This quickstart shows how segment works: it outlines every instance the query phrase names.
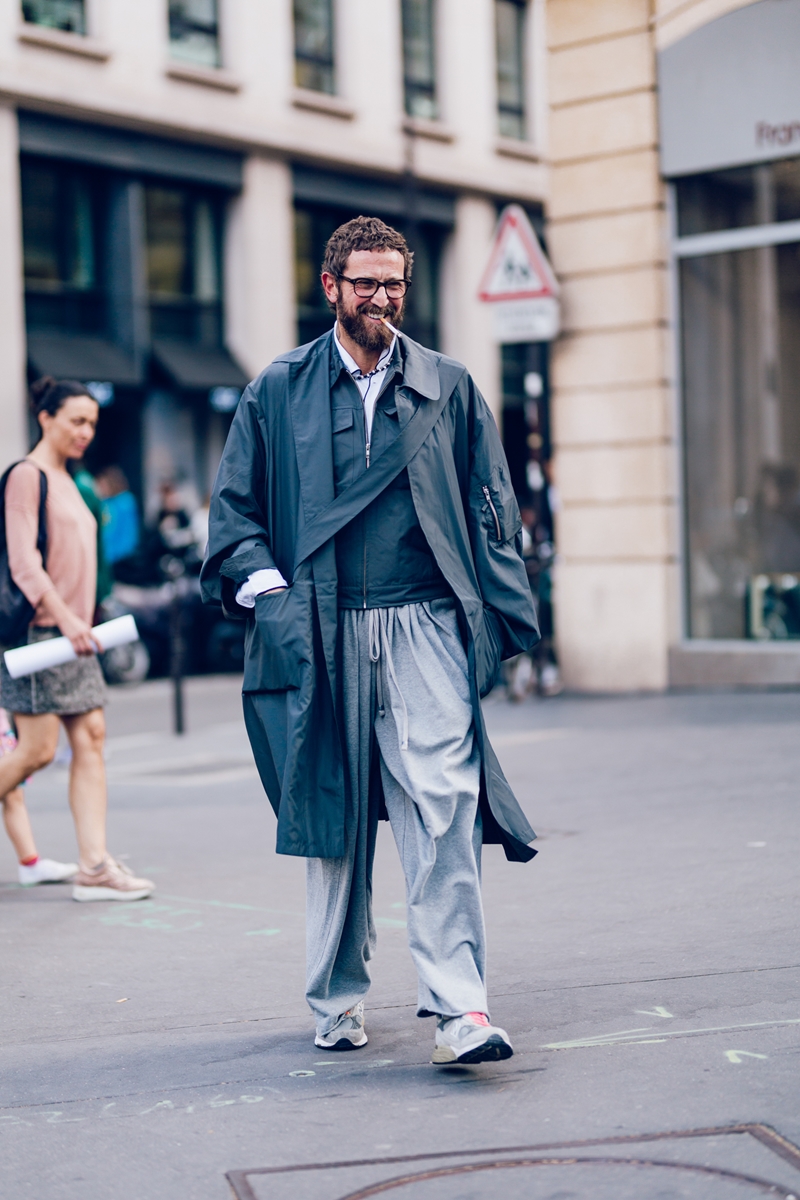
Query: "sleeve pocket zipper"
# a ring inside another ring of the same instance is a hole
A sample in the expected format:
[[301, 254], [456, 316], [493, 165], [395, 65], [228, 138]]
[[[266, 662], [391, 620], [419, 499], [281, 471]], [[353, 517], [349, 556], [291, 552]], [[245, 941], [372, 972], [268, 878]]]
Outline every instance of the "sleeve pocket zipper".
[[496, 535], [496, 539], [498, 543], [502, 543], [502, 534], [500, 522], [496, 508], [491, 497], [490, 488], [486, 485], [482, 485], [482, 491], [493, 516], [495, 525]]

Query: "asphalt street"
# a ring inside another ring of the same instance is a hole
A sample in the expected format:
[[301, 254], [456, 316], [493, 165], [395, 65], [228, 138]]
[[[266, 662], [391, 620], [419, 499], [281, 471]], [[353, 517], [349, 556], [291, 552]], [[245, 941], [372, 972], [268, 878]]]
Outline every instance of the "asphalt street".
[[[726, 1200], [759, 1195], [800, 1196], [800, 1065], [800, 938], [798, 917], [800, 693], [533, 699], [514, 707], [495, 694], [486, 715], [498, 754], [538, 834], [540, 855], [529, 865], [507, 864], [497, 846], [486, 848], [484, 866], [492, 1018], [510, 1032], [517, 1054], [506, 1063], [466, 1068], [432, 1067], [433, 1023], [414, 1016], [415, 978], [406, 944], [403, 882], [390, 832], [381, 828], [374, 879], [379, 948], [367, 1008], [369, 1045], [340, 1056], [316, 1050], [303, 994], [304, 863], [273, 854], [274, 820], [255, 774], [241, 720], [236, 679], [190, 680], [187, 735], [171, 736], [168, 683], [114, 690], [109, 707], [110, 846], [159, 886], [152, 900], [131, 904], [75, 904], [67, 886], [20, 889], [9, 844], [0, 841], [0, 1191], [9, 1200], [331, 1200], [382, 1194], [398, 1200], [669, 1200]], [[63, 763], [32, 779], [26, 789], [41, 853], [66, 860], [75, 856]]]

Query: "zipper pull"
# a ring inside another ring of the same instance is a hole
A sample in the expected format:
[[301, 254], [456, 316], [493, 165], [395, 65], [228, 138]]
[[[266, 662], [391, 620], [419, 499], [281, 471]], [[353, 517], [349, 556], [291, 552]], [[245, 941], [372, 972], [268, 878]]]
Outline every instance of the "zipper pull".
[[502, 533], [498, 515], [494, 504], [492, 500], [490, 491], [488, 485], [482, 485], [482, 491], [493, 516], [495, 525], [497, 542], [500, 543], [502, 540]]
[[369, 468], [370, 466], [370, 443], [366, 443], [366, 467]]

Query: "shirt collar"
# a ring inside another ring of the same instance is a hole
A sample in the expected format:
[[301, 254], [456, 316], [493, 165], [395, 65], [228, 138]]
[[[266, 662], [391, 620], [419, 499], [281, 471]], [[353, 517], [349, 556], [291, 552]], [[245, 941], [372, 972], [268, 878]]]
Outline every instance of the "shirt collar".
[[364, 374], [354, 359], [343, 346], [338, 337], [337, 328], [334, 324], [333, 338], [336, 349], [346, 370], [356, 379], [366, 378], [370, 375], [386, 370], [391, 362], [397, 342], [397, 335], [393, 335], [392, 343], [382, 352], [374, 371]]

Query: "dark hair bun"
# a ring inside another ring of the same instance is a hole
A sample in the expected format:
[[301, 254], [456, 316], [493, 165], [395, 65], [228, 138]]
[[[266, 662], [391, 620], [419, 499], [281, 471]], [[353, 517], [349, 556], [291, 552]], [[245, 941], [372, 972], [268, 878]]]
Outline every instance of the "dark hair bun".
[[31, 404], [34, 414], [38, 411], [49, 390], [56, 385], [56, 381], [54, 377], [47, 375], [38, 379], [31, 385], [30, 390], [32, 402]]
[[63, 380], [59, 381], [48, 375], [37, 379], [30, 387], [32, 411], [35, 417], [44, 412], [54, 416], [68, 398], [76, 396], [90, 396], [87, 387], [81, 382], [74, 380]]

